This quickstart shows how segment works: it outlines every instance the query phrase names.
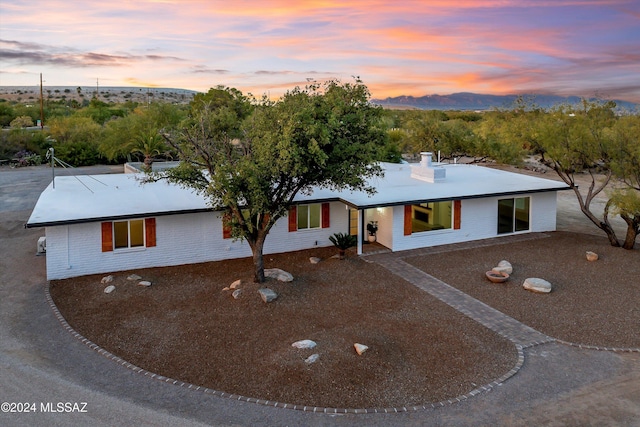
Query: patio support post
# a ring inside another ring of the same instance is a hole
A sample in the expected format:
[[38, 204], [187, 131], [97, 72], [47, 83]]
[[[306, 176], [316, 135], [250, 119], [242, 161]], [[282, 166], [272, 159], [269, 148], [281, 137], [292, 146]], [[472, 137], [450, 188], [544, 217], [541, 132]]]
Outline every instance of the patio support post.
[[358, 225], [357, 230], [357, 255], [362, 255], [363, 244], [363, 240], [364, 228], [363, 223], [364, 217], [364, 213], [362, 209], [358, 209], [357, 212], [358, 212], [357, 223]]

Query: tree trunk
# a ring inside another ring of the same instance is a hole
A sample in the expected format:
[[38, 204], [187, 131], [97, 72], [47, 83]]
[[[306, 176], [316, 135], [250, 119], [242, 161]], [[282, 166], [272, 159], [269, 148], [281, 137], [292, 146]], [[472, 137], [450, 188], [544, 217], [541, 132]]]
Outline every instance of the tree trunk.
[[640, 229], [640, 216], [636, 216], [632, 217], [627, 215], [620, 214], [621, 218], [627, 223], [627, 230], [624, 242], [622, 246], [624, 249], [631, 250], [634, 248], [636, 239]]
[[252, 250], [254, 267], [254, 283], [262, 283], [265, 281], [264, 268], [263, 255], [263, 251], [265, 236], [259, 235], [255, 242], [249, 244]]
[[[595, 215], [588, 216], [583, 206], [583, 212], [601, 229], [606, 233], [608, 238], [611, 245], [615, 247], [619, 247], [621, 246], [615, 232], [611, 226], [609, 222], [608, 217], [609, 209], [611, 205], [611, 199], [607, 201], [604, 210], [603, 217], [603, 221], [600, 221], [599, 224], [594, 221]], [[589, 210], [589, 214], [591, 213]]]
[[153, 162], [153, 158], [149, 155], [146, 155], [143, 162], [143, 167], [145, 171], [151, 171]]

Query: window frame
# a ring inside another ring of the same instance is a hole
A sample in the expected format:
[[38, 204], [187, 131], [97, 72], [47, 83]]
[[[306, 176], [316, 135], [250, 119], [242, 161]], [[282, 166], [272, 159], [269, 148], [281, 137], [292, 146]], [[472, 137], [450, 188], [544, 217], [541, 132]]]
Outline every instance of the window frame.
[[[317, 230], [322, 228], [323, 222], [323, 211], [321, 203], [312, 203], [310, 204], [301, 204], [297, 205], [296, 220], [297, 231], [308, 230]], [[318, 216], [317, 221], [317, 226], [311, 226], [312, 208], [313, 206], [317, 211]], [[300, 223], [301, 215], [301, 211], [305, 209], [302, 208], [306, 208], [306, 226], [301, 227]]]
[[[298, 232], [298, 208], [301, 206], [320, 205], [320, 227], [316, 228], [306, 228], [300, 229], [306, 231], [325, 229], [330, 228], [331, 224], [331, 204], [328, 202], [324, 202], [320, 203], [293, 204], [289, 207], [288, 214], [288, 232]], [[309, 223], [309, 213], [307, 213], [307, 226]]]
[[[102, 252], [124, 252], [137, 251], [156, 246], [156, 220], [153, 216], [149, 218], [141, 218], [121, 219], [103, 222], [101, 224], [101, 242]], [[142, 243], [141, 245], [131, 246], [131, 221], [141, 221], [141, 233]], [[116, 223], [126, 223], [127, 246], [116, 247]]]
[[[530, 232], [531, 230], [531, 211], [532, 203], [531, 196], [524, 196], [520, 197], [502, 198], [497, 200], [497, 235], [503, 235]], [[509, 224], [501, 224], [501, 212], [501, 202], [506, 202], [511, 201], [511, 212]], [[524, 210], [518, 208], [518, 200], [524, 200], [525, 207], [527, 208], [526, 213], [526, 220], [518, 220], [518, 212], [524, 212]], [[519, 227], [519, 223], [521, 223], [526, 222], [528, 228], [523, 228]], [[509, 231], [505, 231], [506, 225], [510, 225]]]
[[[455, 200], [443, 200], [441, 201], [429, 202], [407, 205], [405, 215], [409, 215], [410, 223], [406, 224], [405, 235], [420, 235], [425, 233], [442, 232], [459, 229], [457, 218], [459, 222], [459, 201]], [[441, 204], [446, 205], [447, 203], [450, 210], [450, 221], [447, 227], [439, 223], [437, 225], [442, 228], [435, 228], [418, 231], [414, 231], [413, 226], [414, 226], [413, 222], [415, 215], [416, 206], [423, 210], [429, 211], [425, 214], [429, 216], [433, 215], [436, 210], [436, 206]]]
[[[145, 223], [144, 219], [129, 219], [127, 220], [120, 220], [112, 221], [113, 227], [112, 226], [113, 234], [113, 250], [117, 251], [138, 250], [146, 247], [146, 230]], [[127, 228], [127, 246], [117, 246], [117, 228], [116, 224], [121, 224], [126, 222]], [[140, 223], [142, 228], [141, 232], [142, 242], [132, 247], [132, 222]]]

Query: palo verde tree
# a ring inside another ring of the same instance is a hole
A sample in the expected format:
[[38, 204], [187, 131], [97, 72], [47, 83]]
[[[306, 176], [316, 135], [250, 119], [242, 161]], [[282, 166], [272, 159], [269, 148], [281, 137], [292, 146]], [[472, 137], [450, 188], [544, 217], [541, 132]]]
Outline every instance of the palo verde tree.
[[386, 134], [379, 126], [381, 109], [369, 103], [370, 94], [366, 86], [358, 79], [353, 83], [328, 82], [290, 90], [280, 100], [272, 101], [264, 97], [259, 101], [252, 100], [235, 89], [218, 87], [193, 99], [190, 120], [177, 132], [165, 134], [166, 141], [178, 151], [181, 160], [180, 167], [156, 175], [151, 179], [166, 179], [197, 191], [206, 196], [214, 211], [223, 211], [223, 223], [232, 230], [232, 237], [245, 239], [252, 249], [254, 265], [254, 281], [264, 282], [263, 246], [268, 233], [277, 220], [286, 215], [297, 194], [311, 191], [313, 187], [375, 191], [367, 183], [368, 178], [381, 175], [381, 169], [375, 162], [375, 157], [385, 142]]
[[633, 249], [637, 237], [640, 233], [640, 115], [635, 115], [626, 115], [618, 118], [615, 124], [609, 131], [610, 135], [613, 140], [613, 146], [612, 151], [615, 155], [612, 164], [612, 171], [621, 184], [612, 192], [604, 213], [606, 219], [610, 211], [620, 216], [628, 226], [624, 242], [622, 246], [626, 249]]
[[[629, 139], [615, 138], [616, 118], [614, 111], [615, 103], [611, 102], [599, 103], [583, 100], [580, 106], [559, 106], [543, 116], [537, 116], [533, 124], [533, 148], [541, 154], [544, 162], [554, 170], [558, 175], [576, 194], [581, 210], [592, 223], [605, 232], [612, 246], [621, 246], [628, 249], [633, 248], [636, 233], [628, 232], [626, 241], [622, 246], [608, 219], [609, 209], [614, 206], [613, 212], [621, 215], [632, 231], [638, 227], [633, 218], [636, 214], [633, 210], [634, 193], [630, 193], [623, 197], [622, 193], [608, 200], [604, 214], [601, 219], [592, 211], [591, 204], [595, 197], [599, 194], [611, 183], [616, 180], [616, 168], [620, 177], [633, 170], [633, 159], [626, 150], [633, 150], [636, 143], [630, 144]], [[580, 174], [588, 175], [590, 182], [586, 189], [579, 188], [575, 178]]]

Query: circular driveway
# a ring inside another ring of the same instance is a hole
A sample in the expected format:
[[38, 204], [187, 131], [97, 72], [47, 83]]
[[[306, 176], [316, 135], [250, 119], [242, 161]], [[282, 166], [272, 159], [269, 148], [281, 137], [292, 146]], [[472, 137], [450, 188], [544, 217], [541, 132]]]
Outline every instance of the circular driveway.
[[[423, 411], [391, 414], [341, 415], [317, 414], [231, 400], [184, 388], [139, 374], [105, 357], [68, 333], [59, 323], [45, 298], [45, 256], [36, 256], [36, 243], [44, 229], [23, 229], [40, 192], [51, 182], [51, 169], [44, 167], [13, 169], [2, 167], [0, 171], [0, 403], [15, 403], [8, 408], [22, 412], [0, 412], [0, 426], [135, 425], [240, 425], [299, 426], [328, 425], [349, 426], [355, 424], [379, 426], [415, 425], [419, 426], [464, 425], [617, 425], [640, 426], [640, 353], [619, 353], [581, 349], [556, 343], [544, 344], [526, 349], [524, 366], [516, 375], [499, 386], [461, 402]], [[122, 167], [102, 166], [75, 169], [77, 174], [118, 173]]]

